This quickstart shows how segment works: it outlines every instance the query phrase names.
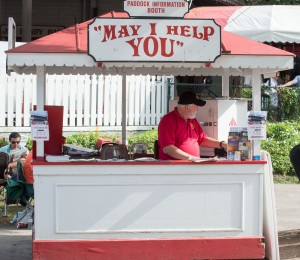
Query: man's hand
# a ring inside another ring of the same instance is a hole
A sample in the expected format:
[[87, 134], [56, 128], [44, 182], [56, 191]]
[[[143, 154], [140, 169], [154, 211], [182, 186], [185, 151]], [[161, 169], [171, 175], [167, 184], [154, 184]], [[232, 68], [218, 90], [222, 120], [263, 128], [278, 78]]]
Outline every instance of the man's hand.
[[200, 157], [198, 157], [190, 155], [188, 159], [190, 161], [196, 161], [200, 159]]

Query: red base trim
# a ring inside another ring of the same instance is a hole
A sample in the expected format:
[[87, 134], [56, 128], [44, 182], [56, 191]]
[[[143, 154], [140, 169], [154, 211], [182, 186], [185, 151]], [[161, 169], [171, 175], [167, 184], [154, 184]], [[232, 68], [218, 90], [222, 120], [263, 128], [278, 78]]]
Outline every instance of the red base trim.
[[217, 259], [263, 259], [265, 256], [265, 249], [262, 237], [248, 237], [244, 238], [204, 238], [182, 239], [171, 239], [125, 240], [49, 240], [45, 241], [33, 240], [33, 260], [42, 259], [44, 260], [49, 259], [61, 260], [72, 259], [82, 259], [86, 260], [90, 259], [115, 260], [140, 260], [144, 259], [151, 260], [172, 260]]

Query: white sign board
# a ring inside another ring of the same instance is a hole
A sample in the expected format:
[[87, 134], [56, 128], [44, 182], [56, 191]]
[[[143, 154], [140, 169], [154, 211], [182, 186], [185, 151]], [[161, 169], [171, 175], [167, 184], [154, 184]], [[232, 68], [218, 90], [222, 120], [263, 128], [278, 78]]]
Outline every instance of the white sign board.
[[49, 141], [49, 133], [48, 116], [48, 112], [46, 111], [31, 111], [31, 136], [32, 140], [40, 141], [39, 140]]
[[266, 140], [266, 126], [267, 112], [265, 111], [252, 111], [248, 112], [248, 136], [249, 140]]
[[135, 1], [128, 0], [124, 0], [124, 11], [128, 13], [132, 17], [183, 17], [189, 10], [190, 1], [180, 0], [146, 0], [142, 1], [134, 0]]
[[96, 18], [92, 23], [88, 25], [88, 53], [94, 60], [99, 62], [106, 61], [124, 61], [128, 62], [132, 61], [165, 62], [214, 62], [221, 52], [221, 33], [220, 26], [215, 23], [214, 20], [206, 19], [202, 20], [192, 19], [188, 20], [164, 19], [155, 20], [151, 19], [125, 19], [103, 18]]

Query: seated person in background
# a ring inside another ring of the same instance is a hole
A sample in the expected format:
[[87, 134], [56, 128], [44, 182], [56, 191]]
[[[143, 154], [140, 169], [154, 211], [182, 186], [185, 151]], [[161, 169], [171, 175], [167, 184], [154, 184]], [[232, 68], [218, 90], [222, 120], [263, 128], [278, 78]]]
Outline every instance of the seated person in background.
[[226, 148], [228, 144], [224, 141], [220, 141], [209, 137], [203, 131], [196, 118], [196, 114], [198, 110], [198, 106], [204, 106], [207, 102], [197, 98], [196, 94], [190, 91], [181, 93], [179, 98], [178, 105], [175, 109], [164, 116], [161, 120], [158, 127], [159, 159], [164, 160], [180, 159], [183, 160], [196, 160], [200, 158], [200, 149], [199, 145], [212, 148]]
[[12, 132], [9, 136], [9, 140], [10, 144], [7, 145], [0, 148], [0, 152], [4, 152], [10, 155], [10, 162], [8, 166], [9, 171], [10, 170], [12, 179], [13, 177], [17, 175], [17, 161], [21, 159], [22, 157], [26, 157], [26, 156], [29, 152], [27, 148], [20, 145], [19, 144], [21, 140], [21, 138], [20, 134], [16, 132]]
[[300, 182], [300, 144], [299, 144], [295, 146], [291, 149], [290, 154], [290, 160], [294, 168], [294, 170], [295, 170], [299, 180]]

